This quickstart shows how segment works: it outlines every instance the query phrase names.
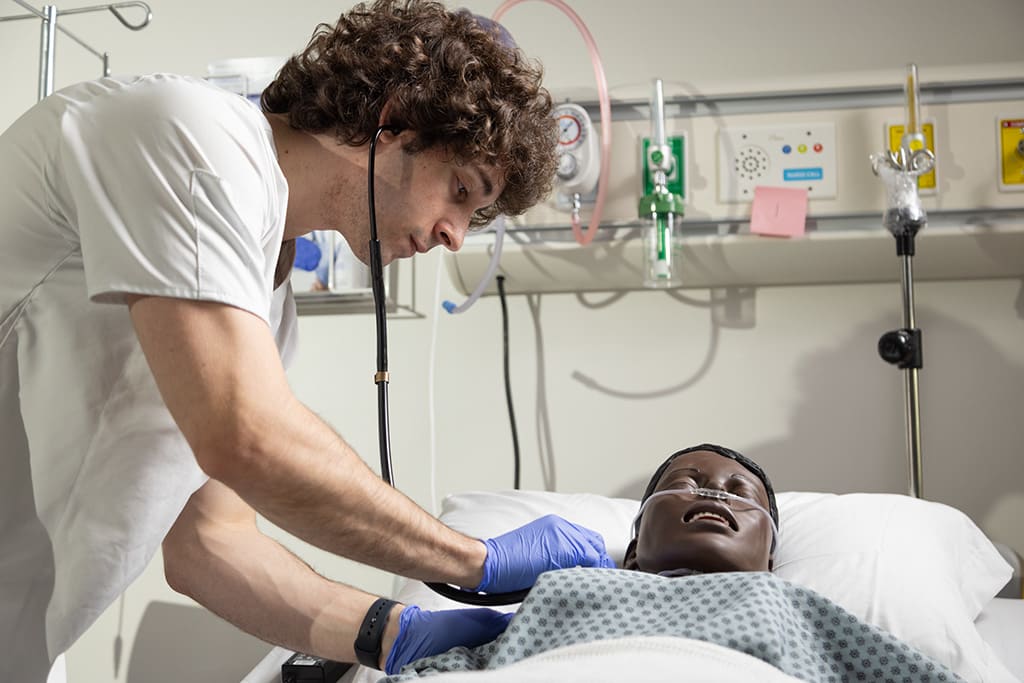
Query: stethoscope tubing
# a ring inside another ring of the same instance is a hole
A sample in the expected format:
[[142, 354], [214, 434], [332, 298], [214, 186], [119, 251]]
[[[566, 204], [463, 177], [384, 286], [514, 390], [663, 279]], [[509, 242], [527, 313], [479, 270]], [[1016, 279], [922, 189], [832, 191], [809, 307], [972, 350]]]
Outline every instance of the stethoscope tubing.
[[[398, 126], [380, 125], [370, 141], [368, 169], [368, 191], [370, 234], [369, 254], [376, 327], [377, 353], [377, 369], [374, 380], [378, 387], [378, 423], [381, 476], [390, 486], [395, 487], [391, 459], [388, 390], [387, 323], [385, 303], [383, 269], [380, 244], [377, 231], [374, 186], [374, 173], [376, 145], [381, 135], [386, 131], [396, 135], [403, 130]], [[426, 586], [443, 596], [461, 603], [482, 606], [501, 606], [522, 602], [530, 588], [506, 593], [479, 593], [465, 590], [443, 583], [425, 582]]]

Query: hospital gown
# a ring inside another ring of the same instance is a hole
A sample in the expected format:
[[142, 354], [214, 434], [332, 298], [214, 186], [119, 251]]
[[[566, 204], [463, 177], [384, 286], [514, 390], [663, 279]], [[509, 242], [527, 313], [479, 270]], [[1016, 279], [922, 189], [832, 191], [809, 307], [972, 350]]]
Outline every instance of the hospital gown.
[[[384, 680], [395, 683], [440, 672], [500, 669], [538, 654], [581, 643], [639, 636], [672, 636], [709, 642], [754, 657], [801, 681], [832, 683], [867, 680], [889, 683], [950, 683], [962, 680], [952, 671], [877, 627], [864, 622], [821, 595], [766, 572], [728, 572], [669, 578], [635, 571], [577, 568], [543, 573], [504, 632], [496, 641], [473, 649], [458, 647], [440, 655], [424, 658], [405, 666], [400, 674]], [[580, 681], [589, 671], [578, 669]], [[687, 665], [684, 657], [677, 665]]]

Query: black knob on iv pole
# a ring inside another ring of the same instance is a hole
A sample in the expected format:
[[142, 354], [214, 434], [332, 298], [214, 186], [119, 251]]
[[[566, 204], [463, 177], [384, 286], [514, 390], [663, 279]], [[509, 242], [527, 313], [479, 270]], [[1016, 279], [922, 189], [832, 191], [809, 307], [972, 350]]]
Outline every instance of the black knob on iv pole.
[[915, 368], [919, 370], [922, 366], [921, 329], [899, 329], [883, 334], [878, 343], [878, 352], [883, 360], [902, 369]]

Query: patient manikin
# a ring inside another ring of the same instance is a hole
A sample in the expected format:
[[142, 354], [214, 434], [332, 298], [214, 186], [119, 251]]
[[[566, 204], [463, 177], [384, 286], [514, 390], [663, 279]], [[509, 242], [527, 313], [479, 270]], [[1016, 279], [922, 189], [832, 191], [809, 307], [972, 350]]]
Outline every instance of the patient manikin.
[[622, 568], [669, 576], [699, 573], [745, 571], [771, 571], [778, 532], [778, 516], [774, 493], [767, 477], [758, 465], [739, 453], [716, 445], [703, 444], [674, 453], [655, 473], [642, 499], [642, 505], [634, 523], [634, 536], [626, 551]]
[[[895, 680], [910, 683], [960, 682], [952, 671], [809, 589], [785, 581], [771, 572], [779, 516], [771, 483], [758, 465], [744, 456], [721, 446], [703, 444], [674, 453], [655, 473], [644, 494], [621, 570], [571, 568], [543, 573], [501, 636], [475, 649], [456, 648], [444, 654], [415, 661], [387, 683], [395, 683], [444, 672], [483, 672], [488, 681], [551, 680], [631, 680], [802, 681], [830, 683], [841, 680]], [[718, 646], [710, 660], [696, 655], [697, 640], [704, 646]], [[705, 668], [713, 665], [726, 667], [704, 678]], [[773, 668], [744, 669], [753, 660]], [[501, 677], [494, 669], [520, 665]], [[667, 660], [642, 655], [657, 652], [674, 658]], [[600, 648], [587, 647], [600, 640]]]

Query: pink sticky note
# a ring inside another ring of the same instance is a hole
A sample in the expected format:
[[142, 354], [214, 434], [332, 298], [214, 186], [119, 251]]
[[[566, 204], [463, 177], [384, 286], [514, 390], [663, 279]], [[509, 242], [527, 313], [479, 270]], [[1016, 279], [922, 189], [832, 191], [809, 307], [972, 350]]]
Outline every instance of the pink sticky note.
[[804, 235], [807, 209], [807, 189], [755, 186], [751, 220], [751, 233], [772, 236], [792, 237]]

